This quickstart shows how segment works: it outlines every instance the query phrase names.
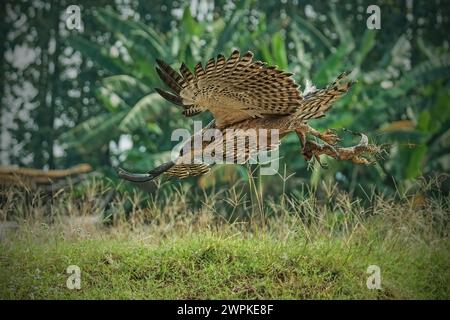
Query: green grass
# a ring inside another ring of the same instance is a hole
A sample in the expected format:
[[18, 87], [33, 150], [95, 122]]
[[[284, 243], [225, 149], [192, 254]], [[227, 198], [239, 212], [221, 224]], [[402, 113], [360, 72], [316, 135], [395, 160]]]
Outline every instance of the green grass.
[[[136, 240], [116, 240], [106, 241], [101, 239], [72, 241], [56, 240], [45, 243], [36, 243], [25, 241], [1, 249], [1, 297], [9, 299], [71, 299], [75, 298], [88, 299], [240, 299], [347, 299], [450, 298], [447, 248], [437, 248], [431, 251], [427, 247], [417, 248], [413, 251], [396, 248], [377, 248], [360, 244], [345, 245], [328, 241], [317, 241], [312, 244], [293, 240], [283, 243], [273, 239], [242, 239], [238, 236], [225, 238], [210, 234], [198, 234], [194, 236], [165, 242], [157, 246], [144, 244]], [[382, 277], [382, 290], [369, 290], [366, 286], [366, 269], [369, 264], [380, 265]], [[82, 290], [69, 290], [66, 286], [66, 267], [75, 264], [81, 268]]]
[[[207, 204], [192, 211], [188, 211], [181, 195], [173, 196], [168, 206], [138, 208], [127, 221], [116, 221], [113, 226], [107, 227], [93, 221], [92, 216], [80, 214], [79, 210], [89, 210], [89, 199], [83, 199], [84, 207], [72, 205], [70, 199], [63, 197], [52, 206], [59, 213], [52, 219], [37, 213], [41, 207], [28, 208], [35, 216], [18, 219], [17, 228], [3, 232], [0, 244], [0, 298], [7, 299], [290, 299], [450, 299], [450, 243], [448, 239], [448, 198], [430, 198], [418, 207], [409, 197], [390, 199], [374, 198], [370, 207], [366, 207], [342, 194], [331, 205], [320, 204], [312, 197], [297, 201], [288, 198], [277, 216], [234, 222], [223, 221]], [[66, 287], [67, 275], [66, 270], [70, 264], [81, 267], [81, 290], [71, 290]], [[366, 285], [368, 265], [378, 265], [381, 270], [381, 289], [369, 290]], [[267, 200], [265, 208], [277, 205]], [[63, 211], [73, 215], [62, 216]]]

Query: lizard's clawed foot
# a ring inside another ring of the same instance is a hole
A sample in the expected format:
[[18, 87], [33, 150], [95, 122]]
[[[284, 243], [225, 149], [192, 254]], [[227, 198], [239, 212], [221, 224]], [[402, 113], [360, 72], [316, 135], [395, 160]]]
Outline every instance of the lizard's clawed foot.
[[339, 154], [337, 149], [333, 146], [326, 144], [319, 144], [313, 141], [306, 141], [306, 142], [303, 148], [302, 153], [306, 160], [309, 161], [314, 157], [315, 160], [318, 161], [319, 165], [323, 168], [327, 168], [327, 165], [321, 162], [320, 157], [321, 154], [326, 154], [331, 156], [337, 158]]

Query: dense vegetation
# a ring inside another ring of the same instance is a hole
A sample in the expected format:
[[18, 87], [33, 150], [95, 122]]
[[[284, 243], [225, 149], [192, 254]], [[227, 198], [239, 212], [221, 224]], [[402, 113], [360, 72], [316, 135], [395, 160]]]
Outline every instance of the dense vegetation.
[[[5, 94], [2, 100], [3, 161], [37, 167], [64, 167], [85, 160], [114, 178], [112, 167], [121, 164], [136, 170], [147, 170], [167, 157], [175, 143], [169, 140], [173, 128], [190, 127], [190, 120], [185, 119], [175, 107], [161, 100], [152, 89], [160, 85], [153, 64], [158, 57], [176, 65], [183, 61], [190, 67], [220, 53], [229, 54], [232, 48], [253, 51], [258, 58], [296, 73], [295, 78], [304, 88], [307, 82], [321, 88], [343, 70], [353, 69], [358, 83], [346, 97], [337, 103], [328, 116], [313, 123], [319, 128], [346, 128], [367, 133], [372, 141], [386, 147], [385, 159], [370, 168], [328, 160], [330, 168], [326, 171], [316, 166], [312, 171], [299, 156], [297, 138], [293, 135], [288, 137], [281, 150], [282, 160], [281, 169], [286, 164], [288, 172], [295, 172], [294, 184], [287, 189], [295, 191], [296, 184], [308, 181], [315, 186], [322, 178], [337, 181], [341, 188], [354, 192], [357, 184], [373, 184], [382, 191], [391, 192], [419, 176], [449, 171], [449, 63], [447, 34], [449, 19], [445, 8], [433, 1], [404, 3], [385, 1], [380, 3], [382, 24], [381, 30], [369, 30], [366, 25], [368, 1], [322, 3], [303, 1], [266, 2], [244, 1], [231, 2], [221, 1], [205, 6], [205, 1], [148, 3], [143, 1], [101, 3], [81, 2], [82, 31], [66, 29], [63, 13], [68, 4], [64, 1], [39, 5], [40, 1], [2, 2], [4, 19], [2, 28], [9, 31], [2, 49], [7, 59], [3, 60], [2, 89]], [[247, 177], [246, 171], [236, 166], [232, 169], [216, 168], [216, 174], [199, 185], [228, 184]], [[35, 59], [25, 66], [15, 65], [14, 55], [22, 46], [35, 53]], [[39, 91], [23, 97], [29, 86]], [[204, 120], [211, 116], [206, 114], [199, 117]]]

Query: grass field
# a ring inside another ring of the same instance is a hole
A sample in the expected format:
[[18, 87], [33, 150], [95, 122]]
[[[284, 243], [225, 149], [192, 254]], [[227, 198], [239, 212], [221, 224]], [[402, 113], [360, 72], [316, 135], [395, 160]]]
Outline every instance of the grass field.
[[[45, 211], [49, 208], [39, 201], [6, 201], [1, 208], [5, 221], [2, 225], [0, 251], [0, 298], [7, 299], [245, 299], [450, 299], [450, 243], [448, 239], [449, 197], [426, 197], [419, 199], [402, 194], [391, 198], [372, 196], [368, 206], [342, 192], [334, 198], [333, 205], [318, 202], [313, 196], [302, 199], [287, 197], [280, 203], [269, 199], [263, 202], [262, 208], [272, 208], [271, 215], [255, 215], [247, 219], [226, 220], [206, 201], [199, 208], [191, 209], [180, 194], [173, 194], [163, 206], [152, 203], [145, 208], [134, 207], [128, 219], [116, 219], [112, 226], [102, 224], [95, 209], [95, 189], [86, 193], [81, 199], [62, 193], [54, 197], [50, 215]], [[81, 289], [69, 290], [65, 284], [69, 276], [65, 271], [69, 265], [77, 265], [81, 271]], [[381, 289], [367, 289], [368, 265], [378, 265], [381, 272]], [[114, 199], [118, 209], [122, 199]], [[16, 213], [16, 220], [10, 217], [12, 212]]]

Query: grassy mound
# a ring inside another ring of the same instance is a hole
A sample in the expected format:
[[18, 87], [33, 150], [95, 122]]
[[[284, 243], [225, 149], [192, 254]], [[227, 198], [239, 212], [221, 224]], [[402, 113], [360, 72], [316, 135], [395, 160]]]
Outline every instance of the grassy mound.
[[[0, 296], [4, 298], [23, 299], [97, 299], [248, 299], [332, 299], [450, 298], [448, 269], [450, 246], [446, 243], [431, 247], [426, 245], [407, 247], [388, 242], [365, 242], [355, 238], [349, 242], [336, 239], [318, 239], [311, 243], [303, 239], [290, 239], [284, 242], [268, 237], [242, 238], [242, 233], [227, 236], [208, 233], [197, 233], [177, 239], [165, 241], [158, 245], [148, 244], [139, 239], [112, 239], [108, 236], [89, 239], [66, 240], [63, 236], [51, 239], [41, 234], [41, 241], [33, 237], [1, 246]], [[81, 270], [81, 290], [69, 290], [65, 284], [69, 275], [65, 272], [69, 265], [78, 265]], [[369, 265], [379, 265], [381, 272], [381, 290], [369, 290], [365, 284], [369, 275], [366, 271]]]
[[[91, 206], [89, 197], [95, 198], [93, 192], [83, 200], [82, 206], [74, 204], [70, 197], [59, 195], [60, 199], [53, 199], [51, 216], [44, 215], [46, 205], [37, 205], [35, 200], [28, 209], [18, 202], [12, 202], [7, 211], [21, 212], [22, 216], [9, 226], [3, 223], [0, 239], [0, 298], [5, 299], [121, 299], [374, 299], [427, 298], [450, 299], [450, 244], [448, 237], [448, 198], [424, 198], [418, 203], [417, 199], [406, 197], [387, 198], [373, 197], [370, 206], [364, 206], [343, 193], [332, 200], [332, 205], [319, 203], [312, 197], [301, 199], [287, 198], [277, 202], [265, 201], [263, 208], [270, 207], [277, 215], [254, 217], [248, 220], [225, 221], [206, 201], [200, 208], [189, 210], [182, 195], [175, 195], [163, 206], [149, 205], [144, 208], [136, 206], [128, 219], [115, 221], [112, 226], [104, 226], [95, 213], [95, 206]], [[81, 271], [81, 289], [69, 290], [66, 284], [69, 275], [66, 271], [69, 265], [77, 265]], [[368, 289], [366, 283], [371, 274], [367, 272], [369, 265], [379, 266], [381, 273], [381, 289]]]

